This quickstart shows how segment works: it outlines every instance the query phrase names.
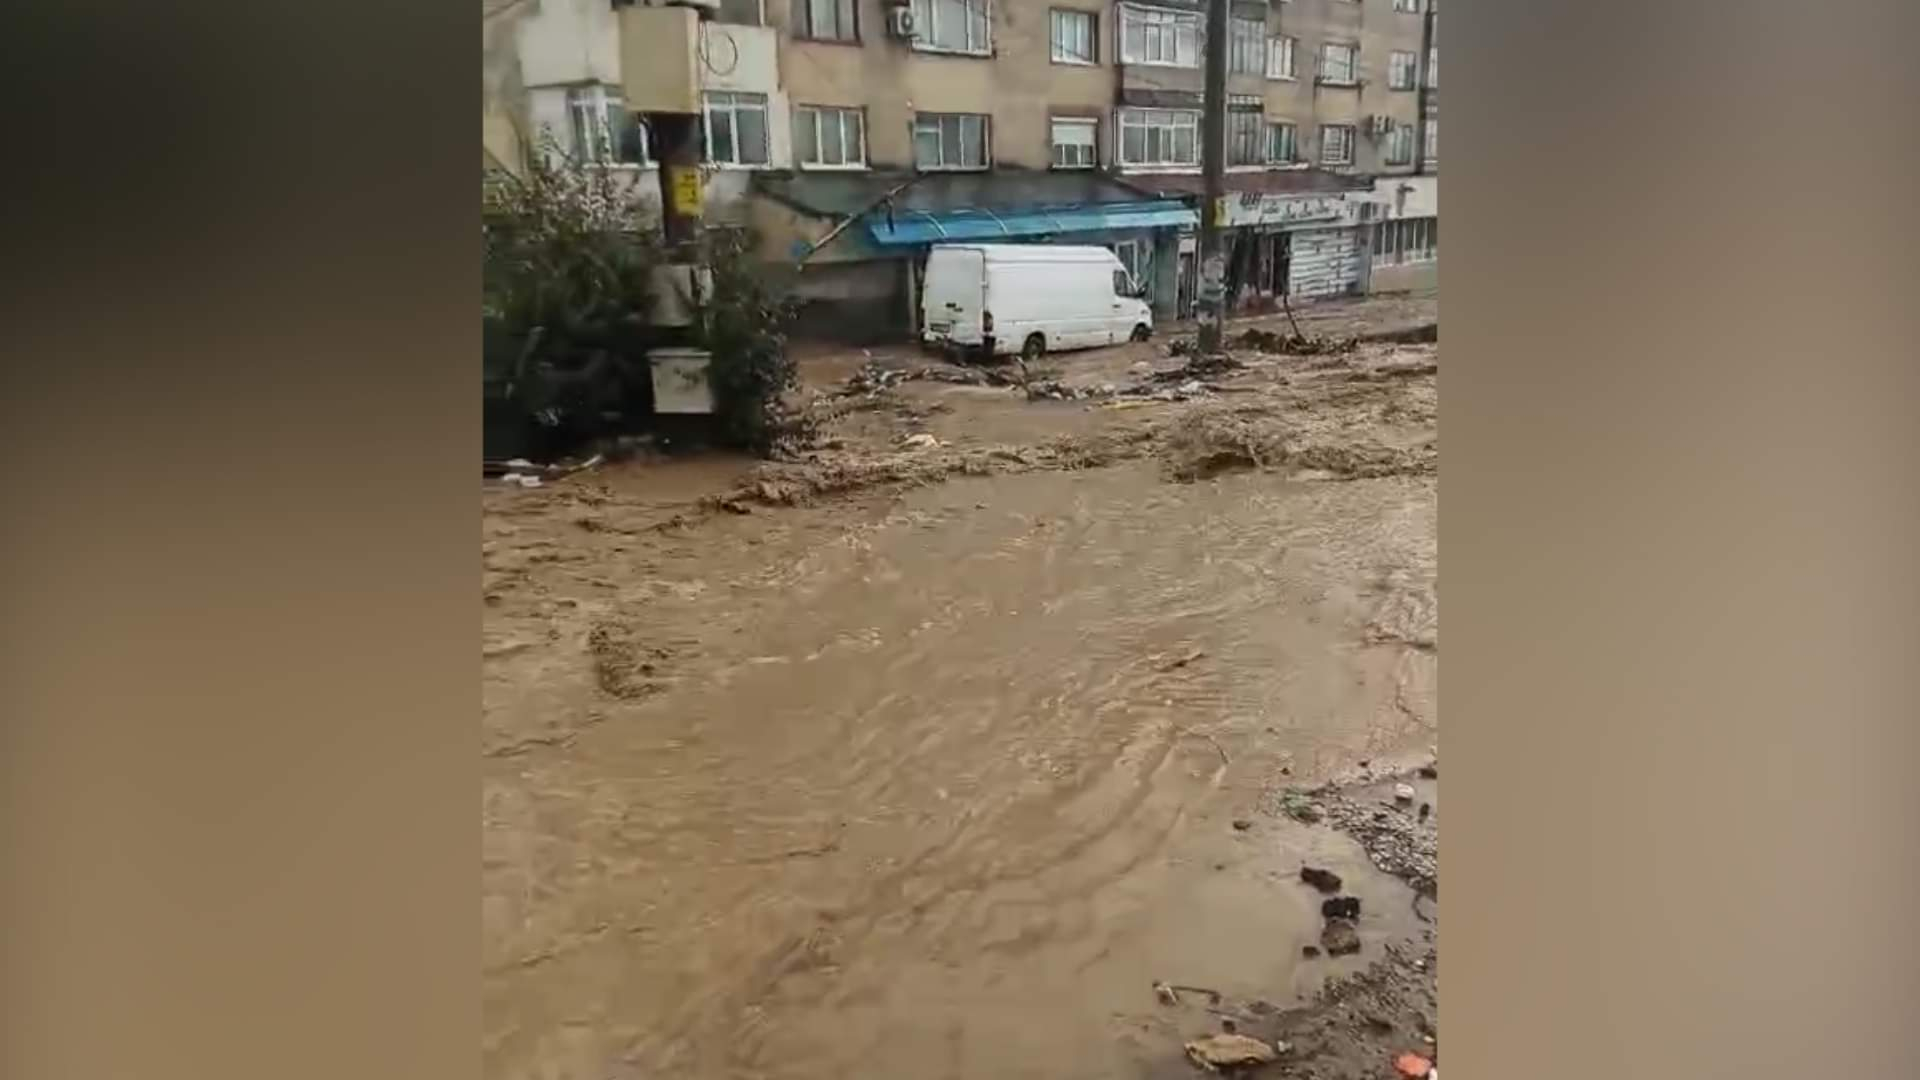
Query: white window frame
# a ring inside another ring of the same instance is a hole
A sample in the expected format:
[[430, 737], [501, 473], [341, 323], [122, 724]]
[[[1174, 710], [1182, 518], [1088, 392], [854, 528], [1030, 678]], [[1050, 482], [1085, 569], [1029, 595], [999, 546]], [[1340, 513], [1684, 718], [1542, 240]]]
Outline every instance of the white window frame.
[[[866, 152], [866, 116], [860, 107], [808, 104], [795, 106], [794, 127], [792, 138], [794, 166], [809, 171], [856, 171], [868, 168]], [[829, 122], [839, 125], [844, 161], [838, 164], [828, 163], [824, 160], [822, 135]], [[811, 131], [814, 155], [821, 160], [809, 161], [804, 158], [800, 133], [803, 129]], [[847, 122], [850, 117], [855, 123], [857, 136], [851, 148], [846, 141]]]
[[[1080, 170], [1097, 168], [1099, 163], [1098, 119], [1090, 117], [1052, 116], [1049, 123], [1049, 155], [1051, 168], [1062, 170]], [[1086, 161], [1061, 162], [1061, 147], [1086, 148]], [[1063, 127], [1076, 130], [1083, 130], [1086, 134], [1086, 142], [1063, 143], [1058, 137]]]
[[[992, 13], [991, 0], [911, 0], [915, 31], [911, 44], [913, 51], [989, 57], [992, 53]], [[957, 45], [935, 43], [935, 37], [943, 28], [939, 23], [939, 13], [955, 4], [966, 12], [961, 33], [962, 44]], [[973, 15], [976, 10], [979, 14], [977, 20]]]
[[[1269, 164], [1267, 154], [1267, 119], [1262, 113], [1244, 109], [1229, 109], [1226, 114], [1224, 129], [1226, 143], [1224, 159], [1226, 167], [1232, 169], [1257, 169]], [[1236, 149], [1243, 151], [1236, 160]]]
[[1267, 63], [1265, 77], [1270, 80], [1280, 80], [1291, 81], [1296, 79], [1295, 59], [1297, 50], [1297, 38], [1287, 35], [1272, 35], [1267, 42]]
[[1393, 91], [1411, 91], [1416, 89], [1418, 84], [1418, 55], [1414, 51], [1394, 50], [1389, 53], [1388, 78], [1388, 90]]
[[[1201, 157], [1200, 150], [1201, 138], [1200, 110], [1129, 107], [1118, 110], [1116, 126], [1114, 159], [1121, 167], [1135, 169], [1199, 169]], [[1128, 130], [1141, 129], [1143, 154], [1139, 160], [1129, 160], [1126, 156], [1125, 144]], [[1176, 155], [1173, 149], [1183, 131], [1188, 133], [1193, 150], [1190, 160], [1183, 160]], [[1145, 154], [1146, 147], [1155, 140], [1154, 132], [1161, 132], [1157, 140], [1165, 142], [1168, 153], [1156, 157]]]
[[1421, 216], [1387, 220], [1376, 224], [1371, 255], [1375, 266], [1417, 265], [1437, 261], [1437, 216]]
[[[1282, 120], [1267, 120], [1265, 130], [1265, 152], [1267, 161], [1270, 165], [1287, 166], [1300, 164], [1298, 125], [1294, 121]], [[1277, 154], [1274, 146], [1276, 135], [1283, 130], [1288, 133], [1289, 152], [1285, 154]]]
[[[602, 84], [567, 88], [565, 99], [571, 155], [579, 162], [611, 169], [644, 169], [654, 167], [650, 152], [648, 129], [643, 117], [626, 109], [621, 93]], [[639, 126], [639, 161], [621, 161], [617, 155], [617, 138], [613, 128], [613, 117], [616, 111]], [[583, 136], [590, 141], [582, 145]]]
[[[915, 170], [923, 172], [982, 171], [990, 168], [992, 163], [991, 140], [991, 117], [985, 113], [919, 112], [914, 115], [912, 131], [912, 145]], [[977, 164], [964, 164], [964, 143], [968, 120], [977, 121], [980, 131], [981, 161]], [[920, 135], [927, 129], [934, 131], [941, 141], [940, 162], [932, 165], [921, 162], [919, 154]], [[960, 163], [946, 164], [947, 151], [943, 121], [954, 118], [957, 137], [961, 142], [960, 152], [956, 156]]]
[[[703, 94], [703, 142], [708, 164], [722, 169], [763, 169], [771, 166], [771, 133], [767, 94], [742, 91], [707, 90]], [[761, 161], [747, 161], [741, 153], [740, 114], [760, 113], [762, 141], [760, 148]], [[713, 157], [713, 121], [717, 105], [722, 105], [719, 110], [730, 114], [732, 157], [725, 159]]]
[[1423, 162], [1430, 164], [1437, 163], [1438, 125], [1437, 117], [1428, 117], [1426, 121], [1424, 140], [1424, 144], [1421, 151]]
[[1227, 54], [1229, 75], [1263, 75], [1265, 65], [1264, 42], [1267, 36], [1267, 29], [1265, 21], [1230, 15], [1228, 20], [1229, 38]]
[[[1321, 44], [1318, 80], [1321, 84], [1339, 86], [1352, 86], [1357, 84], [1359, 71], [1359, 49], [1357, 44], [1349, 42], [1328, 41]], [[1328, 73], [1332, 65], [1330, 61], [1336, 50], [1344, 50], [1346, 55], [1346, 74], [1344, 78], [1338, 78]]]
[[1387, 166], [1406, 166], [1413, 165], [1416, 136], [1414, 126], [1397, 123], [1387, 134], [1383, 151], [1383, 164]]
[[[1322, 124], [1319, 129], [1320, 141], [1318, 158], [1321, 165], [1348, 166], [1354, 164], [1357, 133], [1354, 124]], [[1344, 133], [1344, 156], [1337, 158], [1329, 157], [1330, 135], [1334, 133]]]
[[[1118, 44], [1116, 51], [1124, 64], [1195, 69], [1200, 68], [1201, 15], [1193, 11], [1127, 3], [1120, 5], [1120, 17], [1115, 21]], [[1141, 28], [1142, 41], [1138, 51], [1129, 47], [1128, 36], [1135, 25]]]
[[[1050, 63], [1079, 66], [1096, 66], [1098, 62], [1098, 16], [1094, 12], [1078, 9], [1054, 7], [1049, 9]], [[1087, 53], [1083, 56], [1077, 56], [1068, 51], [1063, 36], [1063, 29], [1069, 26], [1083, 28], [1085, 32], [1068, 35], [1077, 39], [1074, 44], [1084, 41]]]
[[[844, 43], [859, 43], [861, 39], [861, 24], [858, 0], [792, 0], [790, 18], [795, 31], [794, 35], [798, 40]], [[815, 4], [832, 7], [836, 29], [840, 29], [841, 16], [846, 16], [845, 34], [822, 34], [814, 18]]]
[[1420, 0], [1394, 0], [1394, 11], [1404, 13], [1420, 13]]
[[1437, 89], [1438, 57], [1438, 44], [1429, 47], [1425, 73], [1425, 85], [1431, 89]]

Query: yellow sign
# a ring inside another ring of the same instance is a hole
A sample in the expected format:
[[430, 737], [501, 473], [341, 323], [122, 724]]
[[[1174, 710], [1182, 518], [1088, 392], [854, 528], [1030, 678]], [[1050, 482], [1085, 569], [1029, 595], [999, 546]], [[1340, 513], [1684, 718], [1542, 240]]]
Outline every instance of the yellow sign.
[[674, 212], [682, 216], [699, 217], [702, 211], [702, 190], [700, 173], [697, 167], [671, 167], [671, 187]]

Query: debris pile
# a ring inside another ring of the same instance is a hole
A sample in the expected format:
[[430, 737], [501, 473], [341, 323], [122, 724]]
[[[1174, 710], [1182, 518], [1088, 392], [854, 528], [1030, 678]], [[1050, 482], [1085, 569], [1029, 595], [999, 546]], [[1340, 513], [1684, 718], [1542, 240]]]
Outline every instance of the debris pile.
[[1263, 353], [1286, 355], [1341, 355], [1353, 352], [1359, 344], [1358, 339], [1353, 337], [1333, 338], [1295, 333], [1281, 333], [1250, 327], [1235, 338], [1237, 345]]
[[915, 373], [907, 369], [885, 367], [870, 359], [864, 365], [848, 378], [841, 392], [843, 396], [873, 395], [916, 377]]
[[1406, 881], [1419, 893], [1437, 897], [1437, 825], [1431, 817], [1430, 803], [1426, 812], [1415, 814], [1405, 804], [1360, 803], [1330, 790], [1319, 792], [1318, 805], [1322, 806], [1330, 824], [1354, 836], [1363, 845], [1375, 867]]
[[1224, 1068], [1243, 1068], [1272, 1063], [1278, 1059], [1279, 1053], [1274, 1046], [1253, 1037], [1232, 1033], [1222, 1033], [1186, 1043], [1184, 1048], [1187, 1055], [1195, 1064], [1211, 1072], [1216, 1072]]
[[750, 514], [752, 506], [790, 506], [810, 504], [826, 498], [877, 488], [917, 486], [961, 475], [978, 476], [1049, 469], [1070, 470], [1103, 466], [1142, 455], [1154, 433], [1135, 429], [1090, 437], [1065, 436], [1037, 446], [997, 446], [962, 449], [940, 441], [928, 432], [903, 437], [897, 450], [882, 454], [863, 454], [840, 451], [810, 454], [803, 460], [774, 460], [758, 464], [746, 480], [728, 492], [701, 500], [706, 510]]
[[1110, 385], [1100, 387], [1074, 386], [1057, 379], [1047, 378], [1024, 383], [1023, 387], [1028, 400], [1062, 400], [1066, 401], [1101, 398], [1113, 396], [1118, 392]]

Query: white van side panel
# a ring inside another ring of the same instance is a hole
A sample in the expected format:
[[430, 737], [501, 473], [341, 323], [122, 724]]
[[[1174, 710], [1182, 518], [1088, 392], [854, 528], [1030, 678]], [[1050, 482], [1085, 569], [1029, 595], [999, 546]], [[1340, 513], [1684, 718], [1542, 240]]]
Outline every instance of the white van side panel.
[[1051, 351], [1110, 344], [1116, 311], [1112, 272], [1118, 261], [1110, 265], [1086, 259], [1051, 261], [987, 262], [987, 309], [994, 313], [997, 353], [1018, 353], [1030, 335], [1040, 333]]

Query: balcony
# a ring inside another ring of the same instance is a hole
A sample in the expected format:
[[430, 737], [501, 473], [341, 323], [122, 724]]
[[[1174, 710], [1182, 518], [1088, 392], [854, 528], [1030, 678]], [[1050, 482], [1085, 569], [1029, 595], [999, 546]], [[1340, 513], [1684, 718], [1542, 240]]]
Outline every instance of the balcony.
[[700, 23], [696, 11], [687, 7], [629, 6], [617, 8], [622, 93], [627, 107], [636, 111], [697, 115], [702, 112]]

